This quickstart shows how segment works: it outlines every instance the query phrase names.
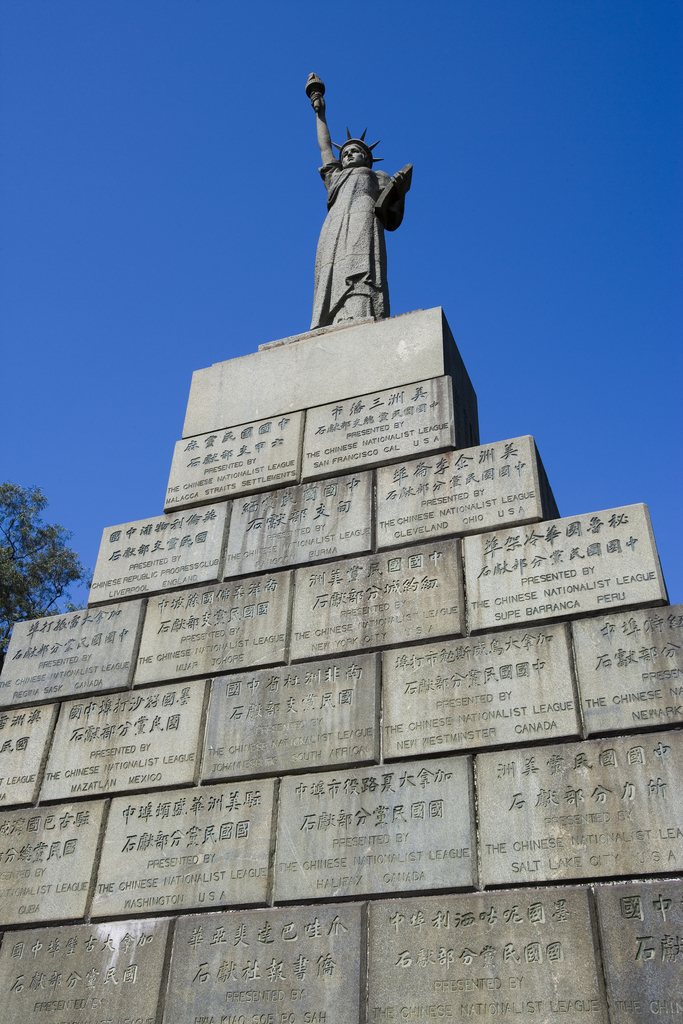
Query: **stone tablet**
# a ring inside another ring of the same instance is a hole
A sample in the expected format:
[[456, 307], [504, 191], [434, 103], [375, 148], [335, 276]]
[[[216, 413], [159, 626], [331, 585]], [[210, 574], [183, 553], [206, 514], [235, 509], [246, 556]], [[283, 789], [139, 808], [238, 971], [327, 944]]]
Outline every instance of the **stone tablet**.
[[418, 458], [378, 470], [376, 501], [377, 544], [380, 549], [418, 541], [427, 537], [471, 534], [504, 526], [536, 522], [559, 515], [533, 436], [522, 437], [431, 457]]
[[477, 756], [477, 781], [482, 879], [485, 886], [671, 872], [683, 864], [683, 790], [680, 783], [683, 770], [683, 732], [665, 732], [555, 745], [519, 751], [507, 750]]
[[275, 779], [254, 783], [176, 790], [149, 798], [146, 794], [133, 803], [128, 796], [112, 800], [100, 863], [92, 911], [92, 917], [104, 917], [129, 913], [175, 911], [220, 905], [266, 904], [268, 898], [270, 853], [274, 844], [273, 821]]
[[34, 803], [37, 799], [48, 748], [58, 711], [58, 704], [49, 704], [42, 707], [15, 709], [0, 714], [0, 783], [0, 806], [5, 807], [26, 803]]
[[578, 620], [572, 624], [577, 670], [585, 723], [588, 734], [639, 729], [658, 724], [680, 724], [683, 720], [683, 605], [653, 610], [636, 609], [624, 614], [617, 613], [604, 618]]
[[442, 376], [394, 389], [367, 394], [307, 410], [303, 450], [302, 479], [312, 479], [389, 463], [420, 453], [432, 453], [467, 443], [456, 437], [451, 377]]
[[490, 1019], [540, 1020], [547, 1024], [559, 1024], [570, 1019], [588, 1019], [605, 1024], [609, 1021], [601, 976], [594, 923], [587, 890], [573, 888], [543, 888], [479, 894], [378, 902], [370, 904], [369, 967], [369, 1021], [384, 1021]]
[[25, 1024], [29, 1021], [43, 1020], [69, 1024], [155, 1024], [169, 927], [169, 920], [133, 920], [6, 933], [0, 954], [0, 984], [3, 989], [4, 1024]]
[[187, 685], [173, 684], [137, 692], [66, 702], [62, 704], [41, 791], [41, 801], [52, 800], [86, 793], [91, 795], [190, 784], [197, 780], [207, 686], [206, 681], [196, 681]]
[[291, 656], [293, 660], [386, 646], [441, 636], [462, 636], [465, 632], [460, 540], [433, 543], [391, 553], [382, 553], [333, 563], [317, 569], [305, 568], [297, 570], [292, 622]]
[[164, 508], [170, 511], [238, 495], [276, 488], [288, 482], [299, 480], [304, 412], [293, 412], [286, 415], [221, 429], [178, 441], [175, 447]]
[[131, 684], [144, 613], [145, 601], [136, 600], [120, 604], [51, 616], [45, 618], [15, 623], [0, 678], [0, 706], [45, 701], [81, 693], [101, 692], [127, 688]]
[[82, 918], [85, 914], [94, 883], [99, 836], [107, 801], [101, 800], [0, 812], [0, 862], [2, 866], [0, 886], [0, 926], [65, 919]]
[[266, 576], [254, 577], [152, 599], [149, 603], [134, 680], [134, 686], [170, 679], [184, 679], [252, 665], [280, 664], [286, 661], [292, 575], [290, 571]]
[[383, 652], [383, 750], [386, 758], [422, 755], [436, 751], [482, 748], [500, 745], [516, 745], [540, 738], [579, 737], [580, 730], [571, 664], [569, 628], [566, 623], [484, 636], [466, 641], [451, 641]]
[[89, 604], [97, 603], [220, 579], [220, 565], [228, 504], [224, 503], [196, 509], [189, 513], [166, 515], [106, 528], [103, 533], [89, 597]]
[[359, 473], [329, 481], [298, 485], [233, 502], [224, 573], [228, 577], [308, 562], [370, 551], [372, 546], [372, 474]]
[[182, 917], [176, 923], [164, 1024], [244, 1024], [325, 1024], [356, 1024], [365, 1018], [364, 951], [365, 909], [361, 905], [347, 904], [263, 910]]
[[653, 882], [622, 883], [595, 886], [612, 1024], [640, 1024], [643, 1020], [680, 1015], [683, 1011], [683, 1000], [681, 992], [681, 971], [683, 963], [683, 883], [678, 879], [659, 879]]
[[646, 504], [637, 504], [556, 520], [535, 526], [506, 528], [496, 532], [465, 537], [464, 548], [469, 630], [473, 632], [524, 622], [542, 621], [559, 617], [568, 618], [635, 605], [659, 605], [667, 603], [667, 595]]
[[367, 763], [379, 760], [379, 655], [374, 654], [289, 666], [280, 670], [225, 676], [214, 679], [202, 767], [202, 779], [207, 780], [269, 774], [355, 763]]
[[275, 902], [419, 891], [425, 889], [462, 889], [476, 887], [477, 873], [471, 756], [452, 758], [289, 778], [281, 780], [279, 821], [276, 847]]

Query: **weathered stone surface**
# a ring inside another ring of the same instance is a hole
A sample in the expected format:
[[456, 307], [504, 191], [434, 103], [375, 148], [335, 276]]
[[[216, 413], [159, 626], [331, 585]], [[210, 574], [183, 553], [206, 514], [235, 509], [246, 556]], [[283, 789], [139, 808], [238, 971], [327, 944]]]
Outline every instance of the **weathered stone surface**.
[[3, 1019], [6, 1024], [24, 1024], [28, 1021], [45, 1020], [69, 1024], [153, 1024], [156, 1016], [170, 921], [148, 919], [12, 932], [5, 934], [0, 957], [0, 983], [3, 993]]
[[453, 380], [457, 434], [467, 446], [479, 443], [476, 396], [441, 308], [436, 307], [378, 321], [312, 332], [266, 345], [263, 351], [218, 363], [194, 372], [182, 437], [215, 430], [218, 424], [247, 422], [262, 417], [279, 415], [378, 390], [398, 387], [437, 376], [450, 375]]
[[340, 1024], [355, 1024], [364, 1018], [364, 906], [347, 904], [194, 915], [180, 918], [176, 924], [164, 1024], [186, 1024], [190, 1022], [238, 1022], [302, 1024], [324, 1024], [325, 1020]]
[[0, 795], [0, 806], [5, 807], [25, 803], [34, 803], [37, 798], [48, 748], [58, 711], [58, 704], [51, 704], [40, 707], [13, 709], [0, 715]]
[[170, 679], [183, 679], [251, 665], [281, 664], [286, 660], [292, 571], [234, 581], [150, 600], [141, 641], [134, 686]]
[[299, 480], [303, 423], [303, 412], [294, 412], [287, 416], [258, 420], [250, 423], [218, 428], [191, 438], [186, 437], [176, 443], [164, 507], [167, 512], [225, 498], [275, 488], [287, 482]]
[[681, 966], [683, 962], [683, 883], [679, 879], [661, 879], [651, 882], [621, 883], [596, 886], [597, 906], [612, 1024], [639, 1024], [645, 1019], [674, 1017], [683, 1013], [683, 1000], [681, 994]]
[[438, 377], [405, 387], [356, 396], [307, 410], [304, 436], [302, 472], [303, 479], [316, 479], [340, 472], [386, 464], [419, 453], [430, 453], [454, 447], [457, 442], [453, 413], [452, 385], [449, 377]]
[[375, 654], [289, 666], [281, 669], [214, 678], [202, 767], [202, 778], [206, 780], [287, 772], [316, 766], [329, 767], [352, 763], [368, 763], [379, 759], [379, 656]]
[[577, 670], [585, 723], [588, 734], [637, 729], [658, 724], [675, 724], [683, 721], [683, 605], [653, 610], [635, 609], [627, 613], [615, 613], [604, 618], [578, 620], [572, 624]]
[[483, 636], [465, 641], [453, 641], [383, 652], [383, 750], [386, 758], [412, 756], [440, 751], [525, 743], [539, 738], [574, 737], [581, 735], [572, 675], [569, 630], [565, 623]]
[[317, 569], [305, 568], [297, 570], [292, 620], [291, 658], [295, 660], [348, 651], [387, 646], [446, 635], [457, 636], [464, 634], [464, 600], [463, 596], [460, 541], [452, 540], [333, 563]]
[[375, 902], [370, 905], [369, 968], [369, 995], [370, 1021], [393, 1021], [425, 1019], [532, 1019], [556, 1024], [577, 1018], [608, 1022], [589, 896], [584, 888], [544, 888], [480, 894]]
[[332, 480], [294, 486], [233, 502], [224, 573], [228, 577], [308, 562], [370, 551], [372, 543], [372, 474], [358, 473]]
[[0, 812], [0, 863], [2, 867], [2, 880], [0, 884], [0, 926], [64, 919], [82, 918], [85, 914], [95, 876], [95, 858], [106, 801], [90, 801]]
[[201, 732], [207, 687], [206, 681], [196, 681], [187, 685], [173, 684], [137, 692], [65, 702], [61, 707], [41, 791], [41, 800], [54, 800], [87, 793], [91, 795], [186, 784], [196, 781], [202, 738]]
[[228, 505], [224, 503], [195, 509], [191, 512], [160, 516], [104, 528], [89, 598], [90, 604], [150, 593], [207, 581], [220, 579], [220, 565]]
[[532, 436], [523, 436], [509, 440], [425, 458], [420, 458], [378, 470], [376, 501], [377, 544], [380, 549], [413, 542], [429, 536], [462, 535], [554, 518], [559, 514]]
[[144, 613], [144, 599], [114, 605], [15, 623], [0, 679], [0, 706], [52, 700], [80, 692], [91, 693], [127, 688], [131, 684]]
[[683, 765], [683, 732], [665, 732], [555, 745], [525, 750], [507, 750], [477, 755], [477, 779], [482, 877], [485, 886], [669, 872], [683, 863], [683, 793], [680, 782]]
[[463, 542], [468, 603], [468, 624], [471, 632], [479, 632], [504, 625], [570, 617], [636, 605], [658, 605], [666, 603], [667, 595], [646, 504], [636, 504], [557, 520], [537, 526], [505, 528], [493, 533], [465, 537]]
[[268, 898], [270, 853], [274, 844], [273, 823], [275, 780], [268, 779], [253, 783], [176, 790], [151, 797], [146, 795], [134, 802], [127, 796], [112, 800], [97, 879], [91, 916], [102, 917], [129, 913], [175, 911], [221, 905], [265, 904]]
[[275, 876], [275, 902], [449, 888], [473, 888], [477, 878], [471, 756], [426, 761], [288, 778], [281, 781]]

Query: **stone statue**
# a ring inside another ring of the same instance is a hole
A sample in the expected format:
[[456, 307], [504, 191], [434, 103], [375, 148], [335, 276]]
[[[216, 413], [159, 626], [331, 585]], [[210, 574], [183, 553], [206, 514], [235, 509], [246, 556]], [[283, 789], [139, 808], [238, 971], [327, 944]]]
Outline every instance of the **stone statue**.
[[[312, 73], [307, 80], [306, 91], [316, 115], [318, 140], [323, 165], [319, 170], [328, 193], [327, 205], [328, 213], [322, 228], [316, 253], [314, 301], [311, 329], [368, 318], [381, 319], [390, 315], [384, 230], [395, 231], [403, 220], [405, 195], [411, 185], [412, 165], [407, 165], [392, 177], [382, 171], [373, 171], [373, 164], [379, 160], [371, 153], [377, 144], [365, 144], [366, 129], [359, 139], [352, 138], [347, 127], [347, 139], [341, 146], [332, 142], [325, 116], [324, 83]], [[335, 158], [332, 146], [339, 150], [339, 159]]]

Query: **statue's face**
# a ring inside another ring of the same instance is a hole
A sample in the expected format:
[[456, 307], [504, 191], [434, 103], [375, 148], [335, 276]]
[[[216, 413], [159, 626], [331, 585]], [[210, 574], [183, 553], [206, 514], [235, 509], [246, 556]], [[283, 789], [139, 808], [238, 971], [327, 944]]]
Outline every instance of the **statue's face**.
[[366, 150], [362, 146], [350, 145], [344, 148], [341, 159], [343, 168], [349, 167], [362, 166], [371, 166]]

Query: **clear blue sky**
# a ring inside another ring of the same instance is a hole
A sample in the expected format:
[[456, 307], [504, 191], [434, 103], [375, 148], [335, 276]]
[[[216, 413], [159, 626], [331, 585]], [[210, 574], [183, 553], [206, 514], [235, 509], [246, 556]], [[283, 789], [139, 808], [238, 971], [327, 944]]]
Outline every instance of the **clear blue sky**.
[[312, 69], [325, 80], [333, 139], [367, 127], [390, 173], [411, 161], [415, 169], [404, 225], [388, 241], [392, 312], [443, 305], [478, 395], [482, 442], [531, 433], [536, 437], [562, 516], [640, 501], [648, 502], [672, 603], [683, 601], [681, 530], [681, 54], [683, 5], [665, 0], [469, 0], [320, 3], [204, 0], [4, 0], [0, 9], [0, 328], [3, 344], [0, 479], [42, 486], [51, 502], [46, 517], [71, 529], [83, 562], [93, 567], [103, 526], [161, 513], [174, 442], [180, 437], [192, 369], [255, 350], [259, 343], [308, 329], [315, 248], [325, 209], [312, 111], [303, 90]]

